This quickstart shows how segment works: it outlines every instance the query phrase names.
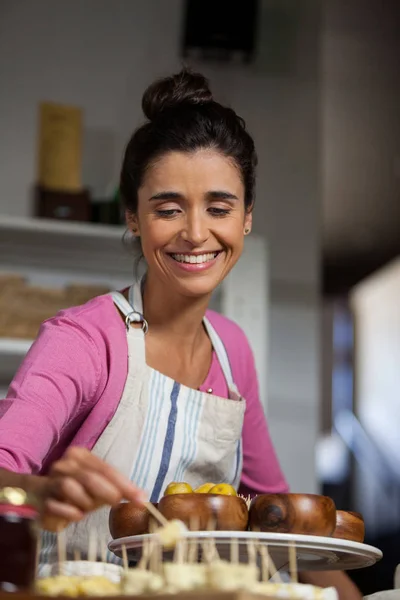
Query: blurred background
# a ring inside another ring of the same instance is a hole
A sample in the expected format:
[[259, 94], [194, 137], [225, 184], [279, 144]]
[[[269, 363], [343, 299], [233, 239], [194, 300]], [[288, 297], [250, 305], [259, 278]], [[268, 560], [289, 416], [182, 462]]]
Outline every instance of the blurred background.
[[212, 305], [237, 321], [247, 332], [255, 353], [263, 402], [276, 449], [293, 492], [323, 492], [334, 497], [338, 508], [362, 512], [366, 521], [367, 542], [382, 548], [385, 560], [373, 568], [351, 573], [365, 594], [392, 587], [394, 568], [400, 561], [400, 398], [400, 68], [400, 1], [394, 0], [84, 0], [77, 2], [46, 0], [0, 0], [0, 365], [0, 386], [2, 395], [35, 336], [40, 322], [64, 306], [76, 304], [104, 291], [129, 284], [133, 271], [133, 257], [120, 243], [125, 229], [118, 201], [118, 177], [123, 149], [134, 128], [142, 123], [141, 97], [147, 84], [188, 64], [208, 76], [216, 99], [229, 104], [244, 118], [259, 150], [259, 167], [254, 227], [241, 262], [216, 295]]

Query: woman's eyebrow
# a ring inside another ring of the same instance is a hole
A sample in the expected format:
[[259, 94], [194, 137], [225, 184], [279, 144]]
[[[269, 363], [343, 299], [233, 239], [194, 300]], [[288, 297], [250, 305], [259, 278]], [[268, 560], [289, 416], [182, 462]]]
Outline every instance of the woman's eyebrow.
[[227, 199], [238, 200], [238, 197], [234, 194], [228, 191], [224, 190], [214, 190], [207, 192], [207, 196], [211, 199]]
[[179, 199], [183, 197], [180, 193], [172, 191], [162, 191], [152, 195], [149, 199], [150, 201], [155, 200], [168, 200]]

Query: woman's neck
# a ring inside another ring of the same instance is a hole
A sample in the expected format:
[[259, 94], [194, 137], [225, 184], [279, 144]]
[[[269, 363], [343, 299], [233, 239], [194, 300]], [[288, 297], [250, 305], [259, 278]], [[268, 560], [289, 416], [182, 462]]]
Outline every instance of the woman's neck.
[[171, 340], [175, 340], [185, 345], [195, 343], [200, 335], [204, 335], [203, 319], [209, 303], [210, 295], [199, 297], [188, 297], [179, 294], [161, 280], [153, 278], [148, 274], [145, 281], [143, 293], [143, 305], [144, 315], [149, 324], [149, 328], [155, 333], [162, 334], [167, 333]]

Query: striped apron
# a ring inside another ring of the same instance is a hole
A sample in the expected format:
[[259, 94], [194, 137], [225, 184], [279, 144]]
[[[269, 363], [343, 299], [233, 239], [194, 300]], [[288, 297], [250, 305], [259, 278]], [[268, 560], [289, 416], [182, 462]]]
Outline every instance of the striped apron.
[[[237, 488], [240, 482], [242, 467], [242, 448], [241, 437], [246, 402], [240, 396], [234, 383], [227, 353], [221, 340], [208, 319], [204, 317], [204, 324], [225, 377], [229, 391], [229, 399], [186, 387], [148, 366], [145, 361], [145, 333], [147, 324], [143, 317], [141, 282], [137, 281], [129, 290], [129, 302], [118, 292], [112, 292], [114, 302], [126, 319], [128, 355], [128, 373], [123, 393], [114, 416], [93, 447], [92, 452], [116, 468], [146, 492], [151, 502], [157, 502], [162, 496], [167, 485], [173, 481], [185, 481], [194, 488], [206, 482], [229, 483]], [[73, 550], [79, 550], [83, 555], [87, 554], [89, 532], [94, 530], [102, 543], [111, 541], [108, 523], [109, 508], [105, 507], [90, 514], [79, 523], [71, 525], [66, 529], [68, 554], [72, 556]], [[56, 542], [54, 534], [44, 532], [41, 559], [42, 564], [56, 562]], [[111, 563], [120, 561], [110, 552], [108, 559]], [[141, 323], [143, 327], [132, 327], [131, 323]]]

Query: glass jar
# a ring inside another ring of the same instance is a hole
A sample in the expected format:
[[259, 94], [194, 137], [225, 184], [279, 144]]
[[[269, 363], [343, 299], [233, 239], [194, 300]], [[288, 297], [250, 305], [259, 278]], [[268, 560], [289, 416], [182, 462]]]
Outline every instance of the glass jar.
[[34, 584], [36, 573], [36, 555], [38, 547], [38, 539], [39, 529], [38, 525], [39, 515], [38, 503], [35, 498], [20, 488], [7, 487], [0, 490], [0, 591], [12, 592], [31, 589]]

